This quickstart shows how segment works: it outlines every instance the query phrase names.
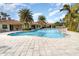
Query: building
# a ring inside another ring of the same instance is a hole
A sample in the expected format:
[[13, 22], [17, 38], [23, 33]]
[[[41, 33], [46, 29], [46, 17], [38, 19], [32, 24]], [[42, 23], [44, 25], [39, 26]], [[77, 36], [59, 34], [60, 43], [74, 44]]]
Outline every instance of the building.
[[48, 23], [47, 21], [47, 28], [54, 28], [55, 27], [53, 23]]
[[37, 22], [32, 22], [31, 27], [33, 29], [37, 29], [41, 28], [41, 25]]
[[0, 20], [0, 32], [7, 31], [12, 31], [21, 30], [22, 29], [22, 25], [21, 22], [14, 20]]
[[[13, 31], [24, 30], [22, 29], [27, 27], [23, 26], [25, 25], [20, 22], [15, 20], [9, 19], [10, 20], [1, 19], [0, 22], [0, 32]], [[30, 26], [29, 27], [30, 29], [34, 29], [47, 28], [52, 28], [53, 27], [52, 23], [50, 24], [46, 22], [40, 21], [36, 22], [30, 22], [29, 24]]]
[[35, 29], [44, 28], [53, 28], [54, 27], [53, 23], [44, 22], [40, 21], [36, 22], [34, 22], [31, 24], [31, 28], [37, 28]]

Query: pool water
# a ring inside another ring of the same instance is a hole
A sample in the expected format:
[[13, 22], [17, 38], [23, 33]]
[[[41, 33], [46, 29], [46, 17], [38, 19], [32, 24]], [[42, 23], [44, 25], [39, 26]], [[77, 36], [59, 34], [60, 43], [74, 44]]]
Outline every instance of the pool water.
[[64, 33], [61, 32], [57, 29], [39, 29], [41, 30], [36, 30], [28, 32], [18, 32], [9, 34], [7, 35], [14, 36], [38, 36], [42, 37], [55, 38], [63, 38], [64, 37]]

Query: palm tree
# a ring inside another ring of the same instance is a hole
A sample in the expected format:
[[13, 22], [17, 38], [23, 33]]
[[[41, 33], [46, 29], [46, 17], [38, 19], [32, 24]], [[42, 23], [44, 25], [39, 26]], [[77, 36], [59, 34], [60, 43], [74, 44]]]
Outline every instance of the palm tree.
[[60, 11], [61, 11], [65, 10], [69, 12], [67, 14], [64, 19], [64, 20], [67, 26], [68, 26], [71, 20], [71, 12], [72, 14], [70, 5], [67, 4], [66, 3]]
[[41, 15], [39, 16], [38, 17], [38, 23], [42, 26], [40, 27], [45, 27], [46, 25], [46, 20], [45, 16]]
[[78, 5], [76, 4], [72, 6], [71, 6], [67, 4], [65, 5], [64, 5], [62, 9], [59, 11], [67, 10], [68, 12], [64, 19], [65, 22], [69, 30], [70, 30], [74, 31], [76, 26], [74, 27], [73, 27], [75, 23], [74, 24], [74, 19], [79, 15], [75, 12], [78, 10]]
[[20, 21], [23, 23], [23, 29], [29, 29], [30, 27], [30, 25], [33, 20], [32, 16], [32, 12], [28, 9], [23, 9], [19, 10]]

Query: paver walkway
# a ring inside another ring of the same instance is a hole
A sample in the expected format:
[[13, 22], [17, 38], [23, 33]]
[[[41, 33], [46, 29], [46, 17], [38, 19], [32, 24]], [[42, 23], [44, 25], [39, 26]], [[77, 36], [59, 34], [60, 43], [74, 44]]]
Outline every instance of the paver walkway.
[[77, 33], [71, 33], [70, 31], [69, 35], [70, 33], [70, 36], [63, 38], [56, 39], [52, 38], [53, 39], [49, 38], [38, 37], [32, 36], [34, 37], [30, 36], [19, 36], [21, 37], [17, 36], [10, 36], [2, 35], [1, 33], [0, 38], [0, 55], [3, 56], [59, 56], [57, 55], [62, 56], [69, 55], [67, 56], [77, 55], [75, 56], [79, 55], [79, 33], [75, 34]]

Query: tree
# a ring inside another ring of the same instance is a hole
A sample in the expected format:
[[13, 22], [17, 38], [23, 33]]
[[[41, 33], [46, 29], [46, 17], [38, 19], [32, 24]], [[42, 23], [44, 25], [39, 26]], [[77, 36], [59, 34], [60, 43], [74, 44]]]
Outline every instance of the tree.
[[55, 22], [54, 25], [57, 26], [62, 26], [64, 24], [61, 22]]
[[46, 20], [45, 16], [41, 15], [38, 17], [39, 22], [40, 21], [46, 21]]
[[8, 14], [4, 12], [0, 12], [0, 15], [1, 19], [4, 19], [7, 20], [5, 19], [11, 15], [8, 15]]
[[19, 10], [18, 14], [19, 13], [20, 20], [23, 24], [23, 29], [29, 29], [30, 27], [30, 25], [33, 20], [32, 15], [32, 13], [29, 9], [25, 8], [27, 9], [23, 9]]
[[41, 15], [39, 16], [38, 17], [38, 21], [41, 26], [41, 27], [45, 27], [46, 25], [46, 20], [45, 16]]
[[67, 4], [66, 3], [60, 11], [66, 11], [64, 10], [68, 11], [68, 12], [64, 19], [66, 25], [69, 30], [74, 31], [75, 31], [77, 26], [76, 25], [74, 21], [75, 20], [76, 22], [76, 19], [79, 15], [77, 12], [79, 8], [78, 5], [79, 4], [75, 4], [71, 6]]

